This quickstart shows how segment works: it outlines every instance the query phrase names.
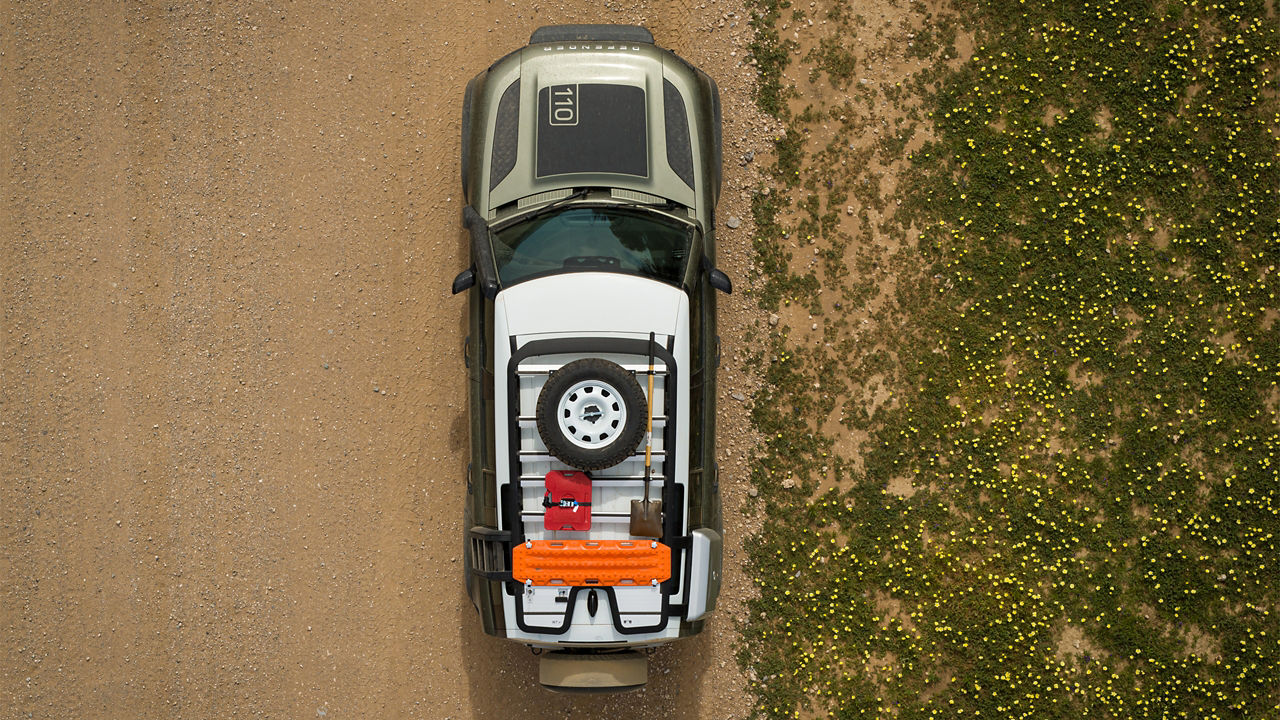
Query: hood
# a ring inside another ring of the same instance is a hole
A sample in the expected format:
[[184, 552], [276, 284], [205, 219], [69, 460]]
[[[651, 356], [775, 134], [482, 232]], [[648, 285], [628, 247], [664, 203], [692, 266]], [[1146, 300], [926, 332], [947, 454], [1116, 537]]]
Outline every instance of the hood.
[[669, 52], [651, 45], [619, 43], [541, 43], [520, 50], [491, 69], [489, 89], [494, 109], [488, 128], [491, 153], [485, 208], [488, 218], [499, 207], [536, 194], [572, 187], [593, 186], [638, 191], [696, 208], [702, 171], [695, 159], [703, 149], [691, 123], [700, 91], [695, 72]]

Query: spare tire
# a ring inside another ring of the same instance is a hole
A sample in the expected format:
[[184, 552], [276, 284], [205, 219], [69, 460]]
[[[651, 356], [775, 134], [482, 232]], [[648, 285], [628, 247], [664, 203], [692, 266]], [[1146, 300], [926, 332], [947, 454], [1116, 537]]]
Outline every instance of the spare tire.
[[538, 432], [552, 456], [575, 468], [588, 471], [604, 469], [620, 463], [635, 451], [644, 434], [648, 409], [644, 392], [632, 373], [615, 363], [599, 358], [584, 358], [567, 364], [551, 374], [541, 390], [535, 412]]

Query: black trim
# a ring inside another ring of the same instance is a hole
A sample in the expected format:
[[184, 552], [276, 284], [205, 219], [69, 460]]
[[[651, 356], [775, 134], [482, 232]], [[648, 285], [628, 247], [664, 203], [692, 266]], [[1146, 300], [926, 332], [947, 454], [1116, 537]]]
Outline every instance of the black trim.
[[[503, 524], [511, 536], [506, 541], [508, 554], [516, 544], [524, 538], [524, 532], [520, 509], [522, 501], [522, 497], [517, 474], [515, 482], [509, 482], [502, 484], [499, 488], [499, 501], [502, 505], [502, 514]], [[509, 593], [512, 588], [508, 587]]]
[[489, 191], [495, 189], [509, 174], [514, 167], [518, 156], [518, 139], [520, 100], [520, 81], [518, 78], [505, 89], [500, 98], [497, 107], [491, 151]]
[[493, 300], [501, 287], [493, 258], [489, 235], [489, 226], [470, 204], [463, 207], [463, 223], [470, 233], [473, 265], [479, 281], [479, 286], [486, 299]]
[[654, 44], [654, 39], [650, 31], [643, 27], [631, 25], [593, 24], [566, 24], [539, 27], [530, 35], [529, 44], [554, 42], [593, 41], [605, 41]]
[[475, 85], [480, 76], [479, 75], [468, 82], [464, 94], [462, 117], [460, 160], [460, 172], [463, 196], [464, 201], [469, 201], [469, 170], [471, 146], [472, 105]]
[[708, 76], [699, 69], [698, 74], [704, 78], [710, 87], [713, 107], [713, 122], [712, 126], [713, 134], [712, 142], [713, 160], [713, 168], [715, 172], [715, 198], [717, 202], [721, 194], [722, 180], [722, 114], [720, 97], [717, 84]]
[[[669, 335], [666, 346], [654, 346], [646, 339], [614, 338], [565, 338], [531, 341], [517, 348], [515, 337], [510, 338], [511, 354], [507, 369], [508, 398], [519, 398], [519, 383], [517, 371], [523, 359], [534, 356], [569, 353], [584, 354], [605, 352], [646, 356], [651, 349], [666, 364], [667, 420], [663, 433], [664, 447], [671, 448], [677, 435], [678, 370], [673, 354], [674, 337]], [[659, 624], [641, 627], [623, 627], [612, 589], [607, 586], [595, 587], [608, 592], [615, 630], [624, 635], [656, 632], [666, 628], [672, 615], [682, 616], [684, 604], [673, 604], [669, 598], [681, 587], [680, 561], [689, 554], [690, 538], [679, 534], [686, 512], [684, 489], [675, 483], [675, 455], [669, 455], [663, 464], [663, 543], [671, 548], [670, 578], [659, 585], [663, 600]], [[511, 533], [510, 548], [524, 541], [524, 528], [519, 509], [522, 496], [520, 489], [518, 444], [514, 439], [519, 437], [519, 407], [508, 401], [508, 423], [509, 481], [501, 486], [504, 525]], [[530, 625], [525, 621], [522, 603], [518, 597], [524, 585], [513, 578], [506, 583], [507, 594], [515, 597], [516, 624], [523, 632], [553, 635], [565, 634], [569, 629], [578, 590], [593, 589], [589, 586], [572, 586], [561, 628]], [[671, 508], [679, 508], [680, 512], [671, 512]]]
[[667, 163], [676, 174], [690, 189], [694, 189], [694, 165], [691, 146], [689, 125], [684, 100], [673, 83], [663, 79], [664, 121], [666, 152]]

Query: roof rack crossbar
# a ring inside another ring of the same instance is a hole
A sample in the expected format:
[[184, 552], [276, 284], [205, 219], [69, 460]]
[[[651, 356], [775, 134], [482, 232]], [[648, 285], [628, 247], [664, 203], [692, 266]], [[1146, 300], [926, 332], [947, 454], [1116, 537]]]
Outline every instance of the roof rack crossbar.
[[[528, 376], [545, 375], [559, 369], [563, 364], [550, 363], [523, 364], [517, 368], [516, 373], [519, 376]], [[647, 365], [620, 363], [619, 365], [624, 369], [633, 372], [643, 373], [647, 374]], [[664, 376], [668, 374], [667, 369], [659, 369], [655, 368], [654, 375], [658, 377]]]

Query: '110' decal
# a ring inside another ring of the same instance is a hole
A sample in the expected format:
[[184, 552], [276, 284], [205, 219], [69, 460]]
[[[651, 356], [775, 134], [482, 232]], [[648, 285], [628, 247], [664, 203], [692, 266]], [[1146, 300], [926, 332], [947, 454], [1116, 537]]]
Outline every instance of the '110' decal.
[[575, 126], [578, 122], [578, 85], [554, 85], [549, 87], [550, 93], [549, 114], [548, 123], [553, 126]]

